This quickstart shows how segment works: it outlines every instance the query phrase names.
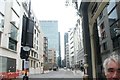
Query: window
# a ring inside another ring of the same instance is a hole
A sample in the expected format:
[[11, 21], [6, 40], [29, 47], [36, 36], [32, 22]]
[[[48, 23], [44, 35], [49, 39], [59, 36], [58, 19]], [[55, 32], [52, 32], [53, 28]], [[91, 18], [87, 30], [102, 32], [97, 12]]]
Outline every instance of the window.
[[33, 60], [31, 60], [31, 67], [33, 67]]
[[49, 63], [52, 63], [52, 59], [49, 59]]
[[118, 47], [119, 47], [120, 43], [119, 44], [119, 39], [116, 38], [112, 40], [113, 42], [113, 47], [114, 49]]
[[99, 21], [103, 16], [103, 12], [101, 12], [99, 16]]
[[116, 1], [114, 0], [110, 0], [108, 7], [107, 5], [107, 9], [108, 15], [115, 6], [116, 4]]
[[107, 42], [103, 43], [103, 49], [104, 51], [107, 50]]
[[104, 21], [100, 26], [101, 31], [100, 29], [101, 33], [104, 29], [106, 27], [104, 25]]
[[34, 60], [34, 68], [36, 68], [36, 65], [35, 67], [36, 63]]
[[19, 3], [15, 0], [13, 0], [13, 6], [12, 7], [16, 13], [16, 15], [18, 15], [19, 17], [20, 13], [20, 8]]
[[38, 63], [37, 62], [36, 67], [38, 67]]
[[9, 34], [10, 34], [9, 41], [9, 49], [15, 50], [16, 52], [17, 46], [17, 34], [18, 30], [17, 29], [19, 21], [19, 17], [17, 16], [13, 10], [12, 11], [12, 18], [10, 24], [11, 22], [11, 30]]
[[0, 46], [1, 44], [1, 37], [2, 37], [0, 32]]
[[4, 28], [4, 19], [0, 19], [0, 28]]
[[106, 38], [106, 32], [104, 30], [101, 34], [101, 38], [102, 40]]
[[9, 49], [15, 50], [16, 52], [17, 46], [17, 41], [13, 40], [15, 39], [9, 38]]
[[106, 39], [106, 34], [105, 29], [104, 22], [99, 25], [101, 26], [98, 26], [98, 33], [101, 40], [102, 38], [102, 41], [105, 37]]
[[114, 22], [118, 20], [117, 12], [116, 7], [117, 7], [116, 2], [115, 0], [110, 0], [109, 5], [107, 7], [108, 16], [109, 26], [111, 26]]
[[118, 18], [116, 8], [110, 13], [109, 17], [108, 15], [109, 23], [110, 26], [118, 20]]
[[5, 11], [5, 1], [4, 0], [0, 0], [0, 13], [4, 15]]
[[13, 10], [12, 9], [12, 13], [11, 24], [12, 24], [18, 28], [19, 26], [20, 21], [18, 20], [20, 20], [15, 11]]
[[35, 35], [36, 33], [36, 28], [34, 31]]
[[0, 28], [4, 28], [4, 15], [0, 14]]
[[119, 21], [117, 21], [112, 25], [110, 26], [110, 30], [111, 38], [113, 39], [117, 37], [116, 34], [117, 33], [113, 30], [118, 27]]
[[17, 32], [18, 32], [16, 27], [12, 24], [11, 25], [11, 32], [9, 33], [11, 38], [17, 41]]
[[37, 36], [38, 38], [38, 34], [37, 32]]
[[31, 51], [31, 55], [33, 58], [34, 51]]

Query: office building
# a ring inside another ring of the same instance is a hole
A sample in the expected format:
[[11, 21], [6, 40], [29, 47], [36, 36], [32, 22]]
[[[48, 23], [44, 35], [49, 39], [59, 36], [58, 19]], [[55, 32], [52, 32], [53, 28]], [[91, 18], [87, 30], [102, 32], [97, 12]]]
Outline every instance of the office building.
[[[42, 20], [41, 22], [40, 20], [40, 25], [43, 32], [46, 38], [47, 36], [48, 40], [48, 49], [52, 49], [50, 48], [55, 49], [56, 53], [56, 56], [59, 56], [59, 40], [58, 27], [58, 21], [54, 20]], [[48, 54], [49, 54], [49, 53], [48, 52]], [[57, 59], [56, 58], [56, 60], [57, 60]]]

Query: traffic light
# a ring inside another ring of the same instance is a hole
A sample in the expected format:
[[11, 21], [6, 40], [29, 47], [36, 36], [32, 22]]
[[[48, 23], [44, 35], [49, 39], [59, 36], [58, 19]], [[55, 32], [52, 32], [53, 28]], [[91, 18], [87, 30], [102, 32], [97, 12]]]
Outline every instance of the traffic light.
[[23, 59], [28, 59], [30, 52], [31, 51], [27, 51], [23, 50], [23, 47], [21, 47], [20, 58]]

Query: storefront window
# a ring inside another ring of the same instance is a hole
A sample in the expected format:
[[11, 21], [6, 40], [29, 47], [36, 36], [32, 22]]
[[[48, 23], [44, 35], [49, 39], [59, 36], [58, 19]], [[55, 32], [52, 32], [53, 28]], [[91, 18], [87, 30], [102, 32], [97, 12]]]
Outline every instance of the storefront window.
[[7, 58], [5, 57], [0, 56], [0, 72], [6, 72], [7, 68]]

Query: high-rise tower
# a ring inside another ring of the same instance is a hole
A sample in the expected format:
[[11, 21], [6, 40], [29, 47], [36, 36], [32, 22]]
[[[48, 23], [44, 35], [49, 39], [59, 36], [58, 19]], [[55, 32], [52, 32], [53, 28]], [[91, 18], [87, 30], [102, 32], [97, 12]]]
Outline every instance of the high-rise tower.
[[59, 56], [59, 40], [58, 27], [58, 21], [56, 20], [43, 20], [41, 21], [40, 22], [40, 26], [46, 38], [47, 36], [48, 40], [48, 49], [53, 48], [56, 50], [56, 56]]

